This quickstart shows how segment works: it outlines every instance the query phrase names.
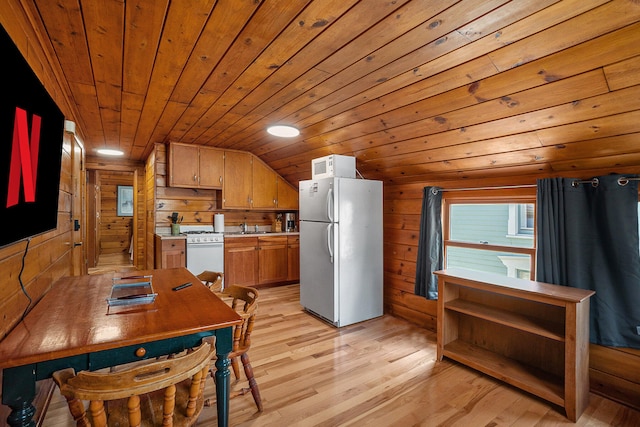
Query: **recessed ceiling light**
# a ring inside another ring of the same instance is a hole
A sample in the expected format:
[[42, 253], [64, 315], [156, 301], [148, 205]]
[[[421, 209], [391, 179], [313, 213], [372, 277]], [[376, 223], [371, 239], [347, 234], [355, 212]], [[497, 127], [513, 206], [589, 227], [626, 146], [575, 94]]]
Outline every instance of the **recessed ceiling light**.
[[120, 150], [112, 149], [98, 149], [97, 151], [99, 154], [111, 156], [120, 156], [124, 154], [124, 152]]
[[272, 135], [280, 137], [294, 137], [299, 135], [300, 131], [296, 128], [291, 126], [281, 125], [274, 125], [276, 126], [271, 126], [267, 128], [267, 132]]

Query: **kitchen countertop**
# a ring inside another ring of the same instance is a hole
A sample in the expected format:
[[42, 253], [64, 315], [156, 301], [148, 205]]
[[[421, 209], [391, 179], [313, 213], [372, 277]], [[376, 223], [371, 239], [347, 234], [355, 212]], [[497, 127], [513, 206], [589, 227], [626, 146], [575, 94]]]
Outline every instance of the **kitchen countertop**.
[[239, 238], [250, 237], [273, 236], [295, 236], [299, 235], [299, 232], [248, 232], [244, 233], [238, 232], [224, 232], [225, 238]]
[[162, 239], [168, 239], [166, 240], [175, 239], [186, 239], [186, 234], [173, 235], [169, 232], [166, 233], [156, 233], [157, 237], [158, 236]]
[[[225, 238], [239, 238], [250, 237], [273, 236], [298, 236], [300, 232], [249, 232], [243, 233], [236, 231], [232, 231], [228, 232], [223, 232]], [[180, 240], [181, 239], [186, 239], [186, 234], [182, 233], [178, 235], [173, 235], [169, 232], [157, 232], [156, 235], [163, 239], [169, 240], [172, 239]]]

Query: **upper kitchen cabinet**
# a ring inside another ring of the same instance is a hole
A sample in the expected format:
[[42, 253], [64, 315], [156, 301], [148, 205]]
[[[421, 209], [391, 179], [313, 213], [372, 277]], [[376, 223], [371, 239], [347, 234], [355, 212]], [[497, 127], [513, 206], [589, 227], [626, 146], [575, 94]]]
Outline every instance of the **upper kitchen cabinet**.
[[171, 187], [193, 188], [222, 190], [222, 204], [217, 208], [226, 209], [263, 210], [298, 210], [298, 191], [289, 184], [264, 162], [249, 152], [230, 150], [173, 142], [169, 144], [168, 165], [168, 182]]
[[278, 175], [276, 176], [277, 188], [277, 209], [298, 210], [299, 205], [298, 198], [299, 200], [298, 190]]
[[279, 209], [298, 210], [298, 191], [264, 163], [254, 156], [252, 168], [253, 173], [252, 206], [253, 209]]
[[224, 169], [224, 150], [213, 148], [187, 144], [175, 143], [170, 143], [169, 150], [169, 186], [176, 187], [218, 189], [222, 189]]
[[290, 185], [263, 161], [249, 153], [240, 151], [226, 150], [225, 155], [223, 201], [222, 207], [226, 209], [281, 210], [298, 210], [298, 191]]
[[257, 158], [254, 158], [252, 164], [252, 169], [253, 175], [252, 180], [253, 184], [252, 189], [252, 207], [255, 209], [273, 209], [278, 207], [278, 196], [277, 179], [278, 175], [269, 167]]
[[225, 150], [224, 177], [224, 183], [222, 207], [225, 209], [251, 209], [252, 205], [252, 155], [247, 152]]

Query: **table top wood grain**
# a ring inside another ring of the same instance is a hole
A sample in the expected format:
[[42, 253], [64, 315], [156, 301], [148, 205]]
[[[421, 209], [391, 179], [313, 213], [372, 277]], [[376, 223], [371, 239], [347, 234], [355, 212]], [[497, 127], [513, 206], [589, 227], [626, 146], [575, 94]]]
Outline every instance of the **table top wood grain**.
[[[6, 368], [149, 342], [232, 326], [241, 322], [239, 315], [206, 287], [192, 274], [184, 268], [149, 270], [125, 273], [128, 275], [152, 275], [153, 290], [158, 294], [153, 303], [141, 305], [109, 307], [106, 300], [111, 295], [112, 279], [121, 275], [110, 273], [101, 275], [66, 277], [56, 282], [52, 290], [43, 297], [24, 318], [0, 343], [0, 368]], [[193, 285], [175, 292], [171, 288], [190, 281]]]

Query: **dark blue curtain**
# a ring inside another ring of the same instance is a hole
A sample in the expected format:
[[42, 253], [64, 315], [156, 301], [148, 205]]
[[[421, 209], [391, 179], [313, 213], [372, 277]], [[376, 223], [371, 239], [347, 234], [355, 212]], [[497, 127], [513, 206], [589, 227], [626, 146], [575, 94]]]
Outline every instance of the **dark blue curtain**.
[[423, 190], [423, 199], [419, 234], [416, 273], [415, 294], [426, 297], [428, 299], [438, 299], [438, 294], [437, 278], [432, 272], [442, 269], [443, 259], [441, 213], [442, 193], [438, 187], [425, 187]]
[[594, 343], [610, 346], [640, 348], [640, 256], [638, 230], [638, 182], [625, 180], [619, 175], [597, 177], [597, 186], [574, 179], [556, 178], [539, 180], [537, 187], [537, 263], [536, 276], [538, 281], [592, 290], [596, 292], [590, 302], [590, 340]]

